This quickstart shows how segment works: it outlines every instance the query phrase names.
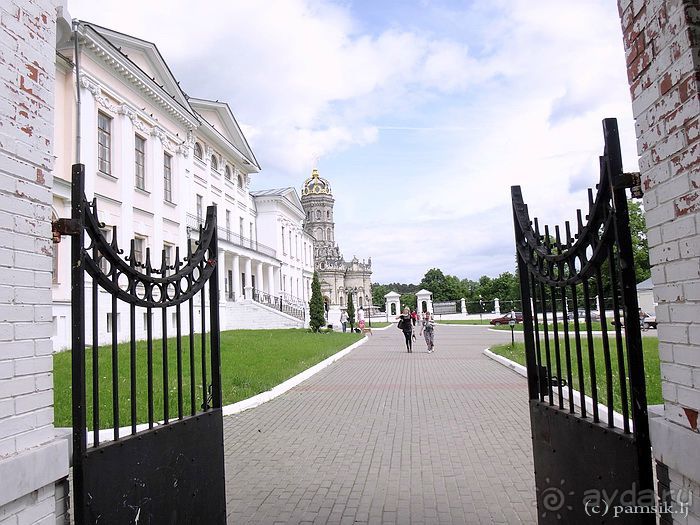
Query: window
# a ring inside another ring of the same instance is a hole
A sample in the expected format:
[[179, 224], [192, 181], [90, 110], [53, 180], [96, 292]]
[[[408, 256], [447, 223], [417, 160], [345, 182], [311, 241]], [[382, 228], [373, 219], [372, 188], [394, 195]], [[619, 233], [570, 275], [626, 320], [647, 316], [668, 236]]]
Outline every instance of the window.
[[107, 174], [111, 174], [111, 133], [112, 119], [101, 112], [98, 112], [98, 170], [103, 173]]
[[311, 212], [309, 211], [307, 211], [307, 220], [310, 220], [311, 218]]
[[290, 230], [288, 233], [289, 242], [289, 246], [290, 258], [293, 254], [292, 253], [292, 234]]
[[330, 210], [327, 210], [326, 215], [327, 219], [330, 219]]
[[203, 211], [203, 197], [200, 195], [196, 195], [196, 214], [197, 220], [200, 224], [202, 223]]
[[244, 220], [241, 216], [239, 219], [239, 234], [242, 241], [244, 238]]
[[172, 260], [172, 256], [173, 246], [167, 243], [163, 245], [163, 259], [166, 267], [168, 267], [172, 266], [173, 261]]
[[144, 329], [146, 329], [148, 325], [148, 321], [149, 317], [148, 312], [143, 312], [143, 323]]
[[195, 142], [194, 149], [194, 157], [200, 160], [203, 160], [203, 150], [201, 145], [197, 142]]
[[242, 189], [244, 185], [243, 178], [242, 174], [239, 174], [238, 177], [238, 187]]
[[229, 242], [231, 239], [231, 214], [230, 210], [226, 210], [225, 220], [226, 232], [226, 237]]
[[137, 189], [145, 190], [145, 146], [146, 142], [145, 139], [135, 134], [135, 185]]
[[286, 255], [285, 233], [285, 228], [286, 227], [282, 226], [282, 250], [284, 255]]
[[172, 156], [165, 152], [164, 157], [164, 163], [163, 167], [164, 171], [164, 200], [168, 202], [173, 202], [172, 187]]
[[134, 259], [136, 263], [144, 263], [145, 238], [136, 236], [134, 239]]
[[330, 241], [332, 240], [331, 229], [329, 228], [327, 228], [327, 234], [326, 232], [327, 238], [327, 240]]
[[251, 241], [251, 248], [253, 247], [254, 235], [254, 224], [251, 222], [250, 221], [249, 228], [249, 232], [250, 236], [249, 237]]
[[113, 315], [112, 313], [107, 313], [107, 331], [108, 333], [112, 333], [114, 331], [118, 332], [119, 330], [119, 319], [120, 315], [118, 312], [116, 315], [116, 323], [114, 322]]
[[217, 159], [215, 155], [212, 155], [211, 158], [211, 169], [215, 171], [218, 171], [218, 163]]
[[227, 165], [225, 168], [225, 179], [227, 180], [231, 180], [231, 170], [229, 166]]
[[52, 284], [58, 284], [58, 272], [59, 264], [58, 266], [59, 252], [59, 247], [58, 243], [53, 242], [52, 245]]
[[316, 219], [319, 220], [321, 219], [321, 212], [320, 210], [316, 210]]

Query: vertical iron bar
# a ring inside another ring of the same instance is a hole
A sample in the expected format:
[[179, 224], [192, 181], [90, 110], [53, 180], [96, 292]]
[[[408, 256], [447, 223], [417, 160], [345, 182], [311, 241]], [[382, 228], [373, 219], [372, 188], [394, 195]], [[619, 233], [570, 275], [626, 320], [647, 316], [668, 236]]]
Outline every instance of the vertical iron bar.
[[[118, 365], [118, 342], [117, 321], [118, 309], [117, 296], [112, 293], [112, 336], [111, 340], [112, 374], [112, 395], [113, 427], [113, 435], [115, 441], [119, 439], [119, 388]], [[113, 269], [112, 282], [117, 287], [116, 269]]]
[[[130, 394], [131, 428], [132, 434], [136, 434], [137, 416], [136, 393], [136, 308], [134, 304], [130, 304]], [[134, 248], [135, 242], [132, 238], [131, 243], [129, 261], [132, 273], [135, 271], [136, 265], [134, 258]], [[135, 289], [136, 281], [129, 282], [130, 290], [131, 295], [136, 295]]]
[[[585, 381], [580, 332], [580, 325], [578, 311], [578, 293], [577, 286], [574, 282], [570, 287], [572, 296], [572, 304], [574, 315], [574, 328], [576, 357], [576, 361], [578, 372], [578, 384], [580, 408], [582, 417], [586, 417], [587, 412], [585, 398]], [[570, 270], [572, 273], [576, 272], [576, 259], [575, 257], [570, 260]], [[566, 225], [566, 230], [567, 242], [570, 242], [571, 238], [570, 226], [567, 220]], [[580, 225], [580, 210], [577, 210], [579, 218]]]
[[[153, 338], [152, 315], [152, 309], [149, 305], [146, 310], [147, 318], [147, 384], [148, 418], [149, 429], [153, 428], [154, 418], [153, 380]], [[150, 248], [146, 248], [146, 275], [151, 276], [152, 268], [150, 262]], [[146, 284], [144, 284], [145, 290], [145, 296], [147, 301], [151, 302], [150, 293]]]
[[178, 302], [176, 306], [176, 341], [177, 363], [177, 385], [178, 407], [178, 419], [183, 419], [183, 385], [182, 376], [183, 372], [182, 367], [182, 342], [181, 319], [181, 306]]
[[[632, 406], [632, 415], [642, 489], [653, 489], [653, 475], [651, 463], [651, 454], [642, 341], [639, 323], [628, 323], [625, 331]], [[624, 317], [629, 320], [638, 315], [638, 304], [636, 292], [636, 284], [626, 193], [624, 189], [613, 189], [613, 202], [615, 218], [615, 235], [620, 255], [620, 263], [619, 267], [623, 301]], [[607, 170], [612, 182], [623, 173], [616, 119], [604, 119], [603, 124], [605, 139], [605, 150], [607, 161]]]
[[520, 291], [522, 302], [522, 306], [524, 329], [525, 354], [526, 358], [529, 396], [530, 399], [539, 399], [539, 368], [537, 368], [535, 353], [536, 351], [533, 336], [532, 325], [532, 315], [530, 297], [529, 272], [527, 262], [523, 257], [519, 249], [525, 245], [524, 239], [515, 210], [514, 209], [515, 237], [518, 269], [520, 278]]
[[564, 333], [565, 358], [567, 373], [567, 383], [569, 402], [569, 409], [570, 413], [575, 413], [575, 408], [573, 392], [571, 353], [569, 334], [566, 288], [567, 287], [563, 286], [561, 288], [562, 314]]
[[[98, 307], [99, 293], [99, 287], [96, 279], [92, 277], [92, 346], [91, 350], [92, 358], [92, 395], [93, 419], [92, 423], [93, 435], [93, 447], [99, 446], [100, 413], [99, 406], [99, 322], [99, 311]], [[97, 261], [99, 254], [94, 240], [93, 245], [92, 256], [94, 261]]]
[[79, 232], [71, 239], [71, 292], [72, 368], [72, 411], [73, 433], [73, 481], [75, 493], [75, 523], [84, 523], [86, 516], [85, 466], [84, 461], [87, 440], [86, 430], [85, 347], [84, 335], [85, 310], [84, 247], [84, 165], [75, 163], [72, 167], [72, 186], [71, 197], [72, 203], [71, 218], [79, 224]]
[[[167, 327], [167, 307], [163, 306], [161, 310], [162, 314], [162, 365], [163, 387], [163, 416], [165, 425], [169, 422], [169, 383]], [[163, 249], [162, 254], [161, 277], [165, 278], [167, 274], [167, 268], [165, 262], [165, 249]], [[164, 305], [167, 304], [167, 295], [164, 297], [167, 292], [167, 286], [163, 285], [160, 293], [160, 297]]]
[[196, 411], [195, 376], [195, 363], [194, 352], [195, 354], [194, 343], [195, 336], [194, 329], [194, 303], [193, 305], [194, 298], [189, 299], [189, 349], [190, 371], [190, 389], [191, 411], [191, 415], [195, 415]]
[[[206, 287], [202, 287], [201, 292], [200, 304], [201, 306], [201, 363], [202, 383], [203, 399], [202, 410], [204, 411], [208, 410], [209, 406], [208, 402], [206, 360], [206, 328], [205, 291]], [[203, 275], [206, 262], [200, 265], [200, 276]]]
[[552, 307], [552, 320], [554, 343], [555, 358], [557, 378], [557, 391], [559, 399], [559, 408], [563, 409], [564, 407], [561, 367], [560, 345], [558, 329], [557, 303], [556, 296], [556, 289], [554, 286], [550, 286], [550, 291]]
[[592, 333], [590, 309], [590, 298], [588, 278], [583, 279], [583, 285], [584, 299], [586, 306], [585, 310], [586, 316], [587, 345], [589, 361], [589, 368], [591, 384], [591, 392], [593, 416], [594, 423], [599, 421], [597, 382], [594, 347]]
[[617, 276], [617, 269], [615, 263], [615, 251], [613, 245], [609, 243], [608, 254], [609, 266], [613, 304], [616, 351], [618, 366], [618, 376], [620, 387], [623, 421], [623, 430], [626, 434], [630, 432], [629, 419], [629, 403], [627, 391], [627, 380], [625, 362], [625, 356], [623, 346], [621, 322], [619, 311], [618, 285]]
[[605, 370], [606, 386], [606, 404], [608, 408], [608, 427], [614, 427], [614, 416], [613, 412], [614, 408], [613, 397], [612, 370], [609, 342], [607, 328], [607, 323], [605, 311], [604, 296], [605, 291], [603, 285], [600, 267], [598, 266], [595, 273], [596, 284], [598, 292], [599, 306], [602, 337]]
[[532, 278], [531, 285], [531, 293], [534, 312], [533, 313], [534, 334], [536, 353], [536, 359], [538, 379], [538, 389], [540, 401], [544, 401], [544, 393], [541, 388], [542, 380], [540, 376], [542, 368], [542, 364], [541, 347], [539, 333], [539, 328], [537, 298], [537, 286], [535, 280]]
[[547, 308], [544, 283], [540, 282], [540, 296], [542, 303], [541, 307], [543, 318], [542, 325], [543, 323], [543, 336], [545, 344], [545, 350], [547, 370], [547, 375], [546, 379], [550, 406], [554, 405], [553, 398], [553, 391], [551, 381], [551, 357], [549, 339]]
[[[220, 342], [219, 319], [219, 297], [218, 266], [221, 262], [218, 258], [218, 241], [216, 233], [212, 237], [209, 247], [208, 264], [213, 265], [214, 270], [209, 280], [210, 320], [210, 342], [212, 389], [212, 404], [213, 408], [222, 408], [222, 392], [220, 362]], [[208, 208], [207, 224], [215, 232], [217, 232], [217, 209], [214, 205]]]

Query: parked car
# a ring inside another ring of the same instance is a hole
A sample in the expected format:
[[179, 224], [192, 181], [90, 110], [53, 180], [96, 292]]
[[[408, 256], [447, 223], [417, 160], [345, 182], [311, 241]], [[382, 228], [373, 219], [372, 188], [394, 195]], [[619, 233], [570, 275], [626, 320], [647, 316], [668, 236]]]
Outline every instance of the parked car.
[[646, 316], [642, 321], [642, 329], [646, 330], [651, 329], [656, 329], [657, 327], [657, 323], [656, 316]]
[[[578, 319], [586, 319], [586, 313], [585, 309], [578, 308], [577, 315]], [[600, 321], [600, 317], [599, 313], [595, 311], [591, 311], [590, 314], [591, 321]], [[574, 320], [574, 312], [568, 312], [568, 320]]]
[[509, 313], [500, 317], [492, 319], [490, 322], [491, 325], [507, 325], [514, 318], [517, 324], [523, 322], [523, 316], [522, 312], [513, 312], [513, 316]]

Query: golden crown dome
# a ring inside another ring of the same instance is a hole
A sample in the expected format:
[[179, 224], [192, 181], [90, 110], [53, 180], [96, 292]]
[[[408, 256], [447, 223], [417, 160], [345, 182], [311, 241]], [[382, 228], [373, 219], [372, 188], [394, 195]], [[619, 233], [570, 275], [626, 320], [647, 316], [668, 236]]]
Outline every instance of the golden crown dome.
[[324, 194], [331, 195], [331, 187], [329, 183], [326, 179], [320, 177], [317, 169], [313, 169], [311, 177], [306, 180], [302, 189], [302, 195], [317, 195]]

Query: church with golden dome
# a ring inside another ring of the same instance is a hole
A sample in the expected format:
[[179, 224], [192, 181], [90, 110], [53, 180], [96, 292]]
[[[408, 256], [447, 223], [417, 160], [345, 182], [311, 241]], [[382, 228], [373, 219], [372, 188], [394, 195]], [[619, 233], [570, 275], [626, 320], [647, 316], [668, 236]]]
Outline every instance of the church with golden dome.
[[313, 237], [314, 269], [318, 273], [329, 322], [334, 323], [339, 322], [340, 312], [347, 307], [348, 298], [351, 294], [356, 310], [371, 305], [371, 258], [361, 261], [354, 257], [349, 261], [345, 261], [335, 240], [334, 229], [334, 199], [330, 183], [324, 178], [320, 177], [318, 170], [314, 169], [311, 176], [305, 182], [301, 191], [301, 201], [305, 214], [304, 231]]

